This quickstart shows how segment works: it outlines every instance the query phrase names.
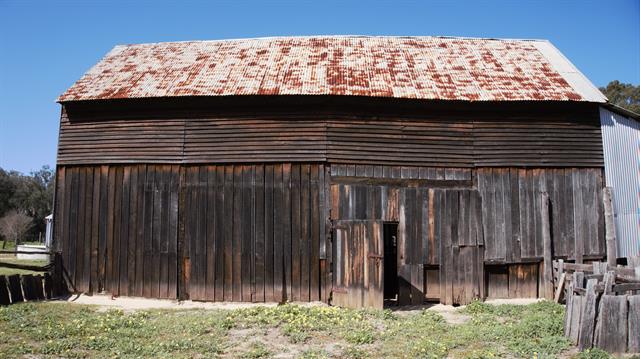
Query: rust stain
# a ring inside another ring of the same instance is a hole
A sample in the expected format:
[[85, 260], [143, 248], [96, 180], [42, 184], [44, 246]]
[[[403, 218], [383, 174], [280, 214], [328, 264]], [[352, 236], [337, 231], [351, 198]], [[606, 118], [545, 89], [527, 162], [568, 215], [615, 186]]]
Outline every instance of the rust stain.
[[579, 101], [584, 99], [536, 48], [532, 41], [427, 37], [312, 36], [148, 44], [117, 46], [58, 99], [60, 102], [82, 100], [153, 97], [299, 94], [304, 95], [349, 95], [383, 97], [480, 101], [548, 100]]

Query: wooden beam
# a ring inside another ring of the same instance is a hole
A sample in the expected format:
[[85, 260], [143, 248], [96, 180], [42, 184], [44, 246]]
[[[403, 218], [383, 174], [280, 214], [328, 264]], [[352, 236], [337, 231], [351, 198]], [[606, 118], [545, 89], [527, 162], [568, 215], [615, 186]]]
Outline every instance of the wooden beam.
[[559, 304], [565, 285], [566, 275], [567, 274], [563, 272], [560, 276], [554, 297], [554, 301]]
[[597, 279], [591, 279], [587, 281], [586, 296], [584, 300], [583, 299], [581, 318], [579, 327], [578, 344], [578, 349], [581, 351], [592, 348], [593, 343], [593, 339], [596, 315], [596, 307], [598, 295], [596, 294], [595, 287], [597, 283]]
[[613, 204], [613, 193], [611, 187], [604, 187], [603, 192], [604, 211], [605, 219], [605, 233], [607, 256], [607, 262], [609, 266], [616, 266], [617, 254], [616, 231], [615, 226]]

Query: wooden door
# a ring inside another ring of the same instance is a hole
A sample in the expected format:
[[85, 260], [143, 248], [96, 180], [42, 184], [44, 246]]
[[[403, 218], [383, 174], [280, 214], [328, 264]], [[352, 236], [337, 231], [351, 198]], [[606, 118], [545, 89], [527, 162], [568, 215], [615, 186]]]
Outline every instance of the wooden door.
[[457, 304], [462, 305], [469, 304], [474, 298], [484, 299], [484, 264], [483, 259], [484, 249], [483, 245], [484, 239], [482, 228], [481, 197], [476, 190], [434, 189], [433, 194], [436, 220], [440, 225], [439, 231], [440, 255], [440, 302], [448, 305]]
[[361, 308], [365, 307], [383, 309], [383, 236], [382, 232], [383, 228], [382, 221], [368, 220], [347, 220], [345, 221], [335, 221], [334, 226], [334, 281], [331, 304], [338, 306], [352, 308]]

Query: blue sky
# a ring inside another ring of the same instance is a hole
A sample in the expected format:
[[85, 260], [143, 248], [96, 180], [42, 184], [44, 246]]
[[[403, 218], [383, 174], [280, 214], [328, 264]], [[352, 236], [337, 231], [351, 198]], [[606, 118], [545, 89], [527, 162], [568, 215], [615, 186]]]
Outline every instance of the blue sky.
[[218, 1], [58, 1], [0, 0], [0, 167], [26, 172], [55, 163], [60, 107], [54, 100], [116, 44], [289, 35], [339, 34], [385, 35], [442, 35], [453, 36], [550, 39], [596, 86], [603, 86], [613, 79], [640, 85], [640, 0], [566, 1], [561, 0], [545, 1], [346, 1]]

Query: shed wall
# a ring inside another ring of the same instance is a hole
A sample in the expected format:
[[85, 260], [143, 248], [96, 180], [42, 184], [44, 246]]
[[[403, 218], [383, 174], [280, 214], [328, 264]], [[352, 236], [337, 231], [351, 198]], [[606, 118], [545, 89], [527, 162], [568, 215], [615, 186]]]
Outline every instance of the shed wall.
[[[113, 294], [162, 298], [188, 297], [195, 300], [222, 301], [327, 301], [332, 287], [331, 267], [332, 259], [329, 220], [373, 220], [398, 222], [400, 277], [408, 286], [403, 295], [429, 299], [426, 279], [442, 264], [441, 247], [446, 236], [454, 246], [466, 246], [466, 235], [479, 230], [483, 233], [479, 244], [485, 265], [502, 265], [541, 261], [543, 255], [539, 198], [541, 191], [550, 192], [554, 256], [578, 260], [603, 256], [602, 209], [597, 199], [602, 183], [601, 169], [553, 169], [484, 168], [480, 169], [351, 165], [304, 163], [235, 165], [149, 165], [59, 166], [58, 171], [55, 228], [58, 248], [62, 251], [64, 264], [77, 290], [87, 292], [107, 291]], [[475, 227], [464, 219], [476, 208], [480, 223]]]
[[102, 112], [90, 114], [62, 111], [58, 159], [59, 165], [117, 163], [166, 163], [183, 164], [212, 163], [319, 162], [359, 164], [465, 168], [518, 166], [533, 167], [603, 167], [600, 127], [596, 112], [588, 111], [590, 107], [580, 107], [575, 111], [560, 109], [544, 111], [534, 108], [528, 113], [523, 109], [476, 109], [472, 106], [419, 108], [361, 102], [362, 108], [348, 109], [349, 104], [333, 105], [310, 103], [305, 111], [297, 108], [287, 111], [281, 108], [249, 111], [245, 109], [221, 110], [215, 114], [205, 111], [176, 110], [123, 113]]
[[82, 292], [106, 291], [114, 295], [160, 298], [187, 298], [211, 301], [326, 301], [331, 282], [327, 264], [326, 216], [325, 165], [280, 163], [278, 164], [198, 166], [156, 165], [149, 164], [58, 167], [57, 176], [55, 229], [57, 249], [63, 252], [63, 262], [75, 289]]
[[615, 221], [618, 245], [618, 257], [640, 256], [640, 122], [612, 112], [600, 107], [600, 115], [604, 152], [606, 184], [613, 188]]

